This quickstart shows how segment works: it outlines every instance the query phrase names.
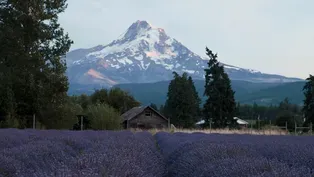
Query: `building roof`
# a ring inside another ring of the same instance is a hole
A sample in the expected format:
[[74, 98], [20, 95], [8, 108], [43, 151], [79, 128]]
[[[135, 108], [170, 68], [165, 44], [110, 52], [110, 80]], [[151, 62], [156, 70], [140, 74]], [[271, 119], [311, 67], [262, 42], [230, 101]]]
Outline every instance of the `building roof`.
[[141, 113], [146, 109], [148, 108], [155, 112], [157, 114], [161, 117], [166, 120], [169, 120], [166, 117], [161, 114], [156, 110], [149, 106], [142, 106], [138, 107], [135, 107], [122, 114], [121, 116], [124, 122], [126, 120], [130, 120], [132, 119]]
[[[248, 125], [249, 123], [248, 122], [237, 117], [234, 117], [234, 118], [239, 125]], [[197, 121], [196, 125], [201, 125], [205, 123], [205, 120], [202, 120], [198, 122]]]
[[201, 125], [205, 123], [205, 120], [202, 120], [198, 122], [197, 121], [196, 125]]
[[237, 117], [234, 117], [234, 118], [237, 122], [238, 124], [243, 125], [248, 125], [249, 123], [248, 122]]

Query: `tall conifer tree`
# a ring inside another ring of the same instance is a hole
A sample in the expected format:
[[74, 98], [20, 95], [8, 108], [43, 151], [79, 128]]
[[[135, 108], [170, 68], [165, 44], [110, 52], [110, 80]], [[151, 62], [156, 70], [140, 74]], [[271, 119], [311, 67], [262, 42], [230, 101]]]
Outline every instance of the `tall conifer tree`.
[[307, 81], [303, 89], [305, 98], [304, 101], [303, 111], [305, 119], [306, 119], [305, 124], [309, 125], [309, 123], [310, 123], [314, 124], [314, 76], [311, 75], [306, 79]]
[[225, 72], [224, 67], [218, 62], [217, 57], [219, 57], [206, 47], [206, 53], [210, 59], [208, 62], [208, 68], [205, 69], [205, 90], [204, 95], [208, 97], [204, 105], [203, 114], [205, 118], [205, 126], [208, 126], [210, 121], [212, 121], [214, 127], [219, 128], [223, 128], [227, 126], [234, 126], [236, 122], [233, 118], [235, 115], [236, 107], [236, 103], [234, 97], [234, 92], [231, 87], [231, 83], [229, 77]]
[[200, 99], [197, 93], [195, 88], [194, 83], [191, 77], [188, 77], [187, 73], [183, 73], [182, 76], [173, 71], [174, 76], [173, 80], [169, 83], [167, 98], [164, 108], [164, 112], [166, 116], [170, 118], [172, 124], [179, 127], [188, 128], [193, 127], [199, 115], [199, 111]]

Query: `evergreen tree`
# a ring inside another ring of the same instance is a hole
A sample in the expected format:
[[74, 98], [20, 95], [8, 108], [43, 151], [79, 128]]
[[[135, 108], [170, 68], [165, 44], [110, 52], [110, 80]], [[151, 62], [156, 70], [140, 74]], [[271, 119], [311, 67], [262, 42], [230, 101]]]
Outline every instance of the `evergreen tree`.
[[68, 86], [68, 81], [65, 74], [66, 68], [66, 63], [63, 57], [69, 49], [72, 42], [62, 29], [58, 23], [58, 14], [62, 13], [67, 7], [66, 0], [45, 1], [17, 0], [5, 0], [0, 2], [0, 86], [0, 97], [5, 100], [0, 103], [0, 107], [5, 107], [5, 115], [11, 117], [13, 116], [22, 119], [26, 116], [36, 114], [39, 120], [48, 124], [50, 120], [59, 118], [40, 115], [46, 110], [53, 108], [56, 112], [63, 107], [66, 101]]
[[156, 104], [152, 103], [151, 102], [150, 107], [151, 107], [157, 111], [158, 111], [158, 108]]
[[239, 101], [236, 106], [236, 108], [235, 115], [238, 116], [240, 115], [240, 111], [241, 105]]
[[200, 108], [201, 100], [195, 87], [194, 82], [190, 76], [189, 75], [188, 82], [188, 87], [190, 90], [189, 92], [193, 93], [190, 95], [188, 95], [192, 97], [188, 100], [191, 100], [190, 104], [190, 108], [193, 119], [192, 118], [192, 123], [194, 123], [200, 120], [201, 111]]
[[200, 99], [198, 95], [194, 86], [194, 83], [191, 77], [188, 77], [187, 73], [183, 73], [182, 76], [179, 75], [175, 72], [173, 72], [174, 78], [170, 83], [168, 89], [167, 99], [164, 108], [164, 113], [171, 121], [171, 123], [178, 127], [188, 128], [194, 126], [195, 123], [199, 115], [199, 109]]
[[314, 124], [314, 76], [310, 75], [306, 80], [307, 80], [307, 82], [304, 87], [303, 89], [305, 97], [304, 101], [304, 105], [302, 110], [304, 114], [305, 120], [306, 118], [305, 124], [309, 125], [309, 123], [310, 123]]
[[288, 98], [286, 98], [282, 101], [281, 101], [278, 107], [276, 122], [276, 125], [279, 126], [285, 126], [287, 122], [288, 129], [291, 131], [293, 131], [295, 127], [295, 123], [298, 125], [296, 126], [301, 126], [302, 124], [302, 116], [298, 115], [298, 109], [297, 105], [295, 105], [291, 104]]
[[233, 118], [235, 114], [236, 108], [236, 103], [234, 97], [234, 92], [231, 87], [231, 83], [229, 77], [225, 72], [224, 67], [218, 62], [217, 57], [219, 57], [206, 47], [206, 52], [210, 59], [208, 63], [208, 68], [205, 69], [205, 90], [204, 95], [208, 97], [204, 105], [204, 108], [205, 126], [208, 126], [210, 121], [212, 121], [214, 127], [219, 128], [223, 128], [227, 126], [233, 126], [237, 123]]
[[288, 98], [285, 98], [281, 103], [280, 101], [279, 108], [279, 109], [283, 110], [287, 110], [287, 111], [291, 109], [291, 105]]
[[159, 110], [160, 113], [164, 115], [165, 114], [164, 111], [164, 105], [160, 105]]

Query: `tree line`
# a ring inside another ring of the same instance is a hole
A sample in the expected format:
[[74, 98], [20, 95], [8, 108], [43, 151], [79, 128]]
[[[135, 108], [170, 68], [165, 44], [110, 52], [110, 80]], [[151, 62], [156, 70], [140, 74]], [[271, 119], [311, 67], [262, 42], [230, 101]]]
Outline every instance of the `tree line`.
[[[122, 128], [122, 120], [120, 115], [132, 108], [140, 106], [140, 102], [139, 102], [132, 96], [127, 92], [124, 91], [119, 88], [113, 88], [109, 90], [105, 89], [96, 90], [93, 94], [89, 96], [84, 94], [77, 96], [73, 96], [69, 97], [72, 103], [77, 105], [81, 109], [75, 113], [76, 115], [80, 115], [84, 117], [83, 124], [85, 129], [104, 130], [116, 130]], [[79, 120], [72, 123], [76, 123], [72, 129], [80, 129], [80, 117], [78, 117]]]
[[58, 23], [58, 14], [63, 13], [67, 6], [65, 0], [51, 1], [33, 1], [27, 0], [23, 1], [15, 0], [2, 0], [0, 3], [0, 117], [5, 120], [5, 125], [14, 127], [29, 126], [31, 123], [28, 116], [36, 114], [39, 121], [49, 127], [61, 127], [59, 122], [66, 118], [67, 106], [67, 100], [68, 80], [65, 74], [66, 68], [66, 62], [62, 58], [70, 48], [73, 42], [60, 26]]
[[165, 105], [161, 107], [163, 113], [170, 119], [172, 124], [179, 127], [186, 128], [194, 127], [196, 122], [202, 119], [205, 120], [204, 127], [208, 127], [211, 122], [214, 128], [235, 127], [236, 123], [234, 119], [236, 108], [236, 103], [234, 97], [234, 92], [231, 87], [231, 83], [229, 78], [222, 65], [218, 62], [217, 57], [219, 57], [206, 47], [206, 53], [209, 57], [208, 68], [205, 69], [205, 90], [204, 95], [207, 99], [202, 109], [200, 107], [201, 101], [195, 88], [192, 78], [185, 73], [181, 76], [174, 72], [174, 78], [170, 83], [168, 88], [167, 99]]
[[[160, 106], [159, 111], [171, 119], [171, 123], [179, 127], [186, 128], [194, 128], [196, 122], [202, 120], [206, 121], [202, 128], [209, 128], [210, 124], [214, 128], [236, 128], [237, 126], [234, 117], [255, 122], [253, 126], [255, 128], [271, 124], [279, 126], [285, 126], [287, 122], [288, 130], [293, 130], [295, 125], [300, 126], [308, 126], [314, 123], [314, 77], [310, 75], [303, 89], [305, 98], [303, 106], [290, 103], [288, 98], [284, 99], [279, 105], [261, 106], [254, 103], [253, 105], [242, 105], [236, 102], [234, 96], [235, 93], [232, 89], [228, 75], [224, 70], [223, 66], [217, 59], [219, 56], [206, 47], [206, 53], [209, 58], [208, 66], [205, 70], [205, 82], [204, 84], [205, 90], [203, 94], [206, 98], [206, 103], [202, 106], [192, 79], [187, 73], [183, 73], [181, 76], [174, 72], [174, 76], [168, 87], [167, 99], [164, 105]], [[156, 107], [154, 104], [152, 106]]]
[[65, 54], [69, 51], [70, 47], [73, 42], [60, 26], [58, 22], [58, 15], [63, 12], [67, 7], [66, 0], [45, 1], [15, 0], [2, 0], [0, 3], [0, 127], [21, 128], [31, 128], [34, 115], [36, 118], [36, 124], [38, 128], [54, 129], [71, 129], [77, 121], [77, 115], [82, 114], [88, 115], [91, 128], [96, 129], [112, 129], [119, 128], [120, 113], [134, 106], [140, 105], [131, 95], [119, 89], [103, 90], [98, 90], [91, 96], [84, 95], [69, 97], [67, 93], [69, 85], [66, 73], [67, 68], [65, 58]]
[[[47, 1], [13, 0], [1, 0], [0, 5], [0, 127], [32, 128], [32, 116], [36, 116], [36, 122], [39, 127], [50, 129], [70, 129], [77, 121], [76, 115], [83, 114], [90, 116], [90, 126], [94, 129], [114, 129], [118, 127], [119, 115], [131, 108], [141, 104], [128, 93], [116, 88], [108, 90], [104, 89], [98, 90], [90, 96], [84, 95], [69, 97], [67, 93], [69, 85], [66, 73], [67, 66], [64, 58], [73, 42], [60, 26], [57, 16], [67, 8], [66, 0]], [[193, 127], [198, 120], [205, 120], [205, 129], [211, 123], [214, 128], [236, 127], [236, 123], [233, 117], [237, 116], [245, 118], [258, 116], [265, 119], [286, 120], [298, 121], [302, 124], [307, 125], [314, 122], [314, 77], [310, 75], [303, 89], [305, 97], [303, 108], [290, 104], [288, 100], [284, 100], [280, 106], [265, 107], [256, 105], [241, 105], [236, 103], [228, 75], [224, 70], [223, 65], [217, 60], [218, 56], [206, 47], [206, 53], [209, 58], [208, 65], [205, 71], [204, 95], [207, 99], [202, 107], [192, 79], [187, 73], [180, 74], [173, 72], [173, 79], [169, 85], [166, 103], [158, 109], [169, 118], [174, 125], [185, 128]]]

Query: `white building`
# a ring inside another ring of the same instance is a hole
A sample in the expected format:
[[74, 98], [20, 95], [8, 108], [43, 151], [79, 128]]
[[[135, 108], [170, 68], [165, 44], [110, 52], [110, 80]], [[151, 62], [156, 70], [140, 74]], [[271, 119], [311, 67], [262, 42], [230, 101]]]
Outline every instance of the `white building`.
[[[246, 126], [250, 124], [248, 122], [237, 117], [234, 117], [234, 118], [238, 124], [242, 126]], [[203, 125], [205, 122], [205, 120], [202, 120], [198, 122], [197, 121], [196, 125]]]

